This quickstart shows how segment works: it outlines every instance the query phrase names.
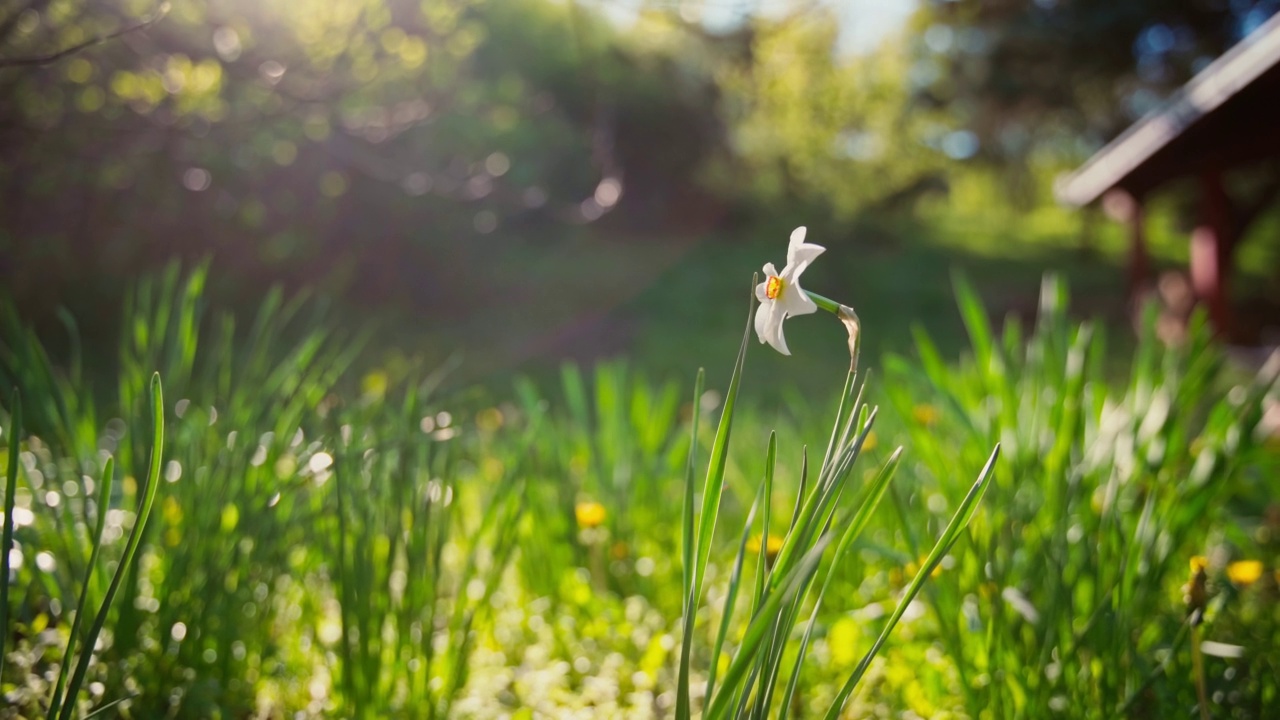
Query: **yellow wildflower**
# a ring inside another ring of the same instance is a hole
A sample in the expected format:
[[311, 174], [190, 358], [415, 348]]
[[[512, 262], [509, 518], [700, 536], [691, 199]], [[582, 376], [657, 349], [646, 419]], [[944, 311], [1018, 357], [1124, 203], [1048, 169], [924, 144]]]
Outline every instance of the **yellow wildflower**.
[[374, 370], [363, 377], [361, 383], [362, 392], [366, 401], [374, 402], [382, 399], [385, 395], [387, 391], [389, 383], [389, 376], [385, 371], [379, 370]]
[[590, 501], [578, 503], [575, 508], [575, 513], [576, 519], [580, 527], [585, 528], [594, 528], [599, 526], [605, 521], [607, 514], [604, 506], [598, 502]]
[[501, 428], [504, 423], [505, 419], [501, 410], [495, 406], [479, 411], [476, 416], [476, 424], [479, 429], [486, 432], [493, 432]]
[[1263, 571], [1263, 565], [1261, 561], [1255, 560], [1243, 560], [1228, 564], [1226, 571], [1229, 580], [1234, 584], [1241, 586], [1248, 586], [1261, 578]]
[[913, 416], [917, 423], [927, 426], [931, 426], [937, 423], [940, 417], [940, 411], [934, 406], [927, 404], [916, 405], [913, 411]]
[[781, 551], [783, 544], [783, 538], [770, 533], [765, 540], [758, 534], [748, 540], [747, 549], [753, 553], [759, 554], [763, 545], [767, 560], [773, 560]]
[[863, 443], [862, 450], [866, 451], [870, 451], [875, 449], [878, 443], [878, 439], [876, 433], [873, 431], [869, 431]]
[[1190, 573], [1188, 581], [1183, 587], [1184, 601], [1188, 609], [1188, 615], [1192, 620], [1193, 625], [1199, 625], [1208, 599], [1207, 584], [1207, 559], [1202, 556], [1193, 556], [1190, 561]]
[[[905, 565], [904, 573], [906, 577], [914, 578], [921, 568], [928, 557], [926, 556], [920, 558], [920, 562], [910, 561]], [[937, 578], [943, 573], [943, 565], [940, 563], [933, 568], [930, 574], [930, 578]]]

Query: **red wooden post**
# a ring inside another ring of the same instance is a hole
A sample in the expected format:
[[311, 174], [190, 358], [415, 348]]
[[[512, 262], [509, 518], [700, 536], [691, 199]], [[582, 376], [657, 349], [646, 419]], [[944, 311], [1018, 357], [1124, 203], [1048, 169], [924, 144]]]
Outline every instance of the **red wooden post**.
[[1220, 171], [1212, 170], [1201, 174], [1201, 221], [1192, 233], [1190, 241], [1190, 268], [1193, 287], [1199, 299], [1207, 305], [1211, 321], [1217, 334], [1226, 337], [1230, 336], [1231, 316], [1227, 286], [1232, 238], [1230, 201], [1223, 186]]

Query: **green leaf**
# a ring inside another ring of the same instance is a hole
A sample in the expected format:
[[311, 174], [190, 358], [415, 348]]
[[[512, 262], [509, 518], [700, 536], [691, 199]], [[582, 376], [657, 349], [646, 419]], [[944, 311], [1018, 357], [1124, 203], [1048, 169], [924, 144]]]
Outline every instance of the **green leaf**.
[[975, 361], [984, 378], [992, 369], [993, 344], [991, 327], [984, 308], [976, 293], [961, 273], [957, 272], [953, 274], [953, 285], [963, 321], [968, 331], [974, 352]]
[[68, 676], [68, 669], [73, 658], [83, 618], [91, 581], [101, 549], [114, 474], [114, 458], [108, 457], [104, 467], [99, 485], [97, 504], [97, 514], [90, 558], [86, 566], [84, 578], [67, 644], [60, 666], [58, 678], [46, 717], [51, 720], [57, 716], [64, 702], [63, 694]]
[[[122, 556], [88, 635], [85, 639], [84, 648], [93, 648], [106, 620], [111, 605], [127, 570], [135, 557], [158, 490], [164, 437], [163, 397], [159, 373], [154, 373], [151, 382], [152, 408], [154, 429], [149, 470], [139, 503], [135, 521]], [[75, 699], [82, 685], [92, 656], [91, 652], [82, 653], [70, 682], [59, 720], [69, 720], [75, 708]]]
[[771, 515], [770, 509], [774, 474], [775, 474], [777, 442], [776, 433], [771, 430], [764, 472], [764, 503], [761, 535], [762, 539], [762, 551], [758, 554], [757, 561], [755, 591], [751, 606], [751, 616], [754, 617], [756, 611], [764, 599], [767, 585], [766, 580], [770, 569], [767, 559], [767, 553], [763, 551], [767, 546], [770, 531]]
[[[746, 548], [756, 513], [764, 496], [764, 489], [767, 483], [762, 480], [761, 487], [757, 494], [757, 501], [751, 507], [742, 532], [735, 561], [732, 569], [721, 621], [712, 651], [705, 692], [709, 697], [714, 691], [719, 658], [728, 632], [740, 586], [741, 576], [744, 564]], [[762, 546], [761, 557], [765, 554]]]
[[13, 406], [10, 416], [9, 439], [9, 451], [6, 475], [6, 488], [2, 536], [0, 543], [0, 632], [4, 633], [0, 641], [0, 677], [3, 677], [3, 669], [8, 650], [7, 641], [12, 633], [8, 625], [9, 592], [10, 584], [10, 553], [13, 543], [14, 522], [13, 517], [16, 497], [17, 470], [19, 455], [19, 438], [22, 431], [22, 405], [19, 390], [15, 387], [13, 391]]
[[810, 615], [780, 707], [789, 709], [796, 689], [802, 665], [817, 619], [817, 615], [845, 552], [861, 534], [881, 500], [899, 465], [903, 450], [900, 446], [893, 453], [879, 472], [869, 487], [866, 495], [851, 520], [844, 524], [847, 528], [837, 545], [821, 589], [816, 599]]
[[742, 370], [752, 328], [751, 310], [755, 298], [753, 293], [749, 304], [748, 318], [729, 385], [709, 460], [708, 469], [703, 489], [701, 510], [699, 519], [693, 571], [685, 604], [684, 630], [677, 691], [677, 720], [687, 720], [691, 714], [689, 695], [689, 666], [695, 617], [715, 527], [724, 486], [724, 475], [735, 407], [740, 386]]
[[908, 606], [919, 592], [930, 575], [959, 538], [963, 530], [969, 523], [989, 485], [989, 480], [1000, 451], [1000, 446], [996, 445], [985, 466], [935, 545], [905, 591], [872, 647], [861, 660], [840, 690], [825, 716], [825, 720], [836, 720], [850, 695], [900, 619]]
[[816, 571], [822, 555], [830, 541], [829, 536], [822, 539], [804, 555], [783, 584], [779, 591], [772, 594], [750, 624], [727, 672], [720, 689], [710, 701], [703, 720], [716, 720], [725, 715], [739, 686], [742, 682], [749, 667], [753, 664], [766, 636], [771, 635], [786, 605], [796, 597]]

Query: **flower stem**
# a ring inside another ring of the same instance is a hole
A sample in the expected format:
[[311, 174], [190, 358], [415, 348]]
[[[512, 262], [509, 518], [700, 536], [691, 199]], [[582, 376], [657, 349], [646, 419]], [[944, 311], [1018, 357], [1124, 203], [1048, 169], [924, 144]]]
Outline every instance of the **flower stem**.
[[856, 372], [859, 358], [861, 333], [860, 328], [860, 321], [855, 311], [850, 307], [838, 303], [830, 299], [812, 292], [804, 291], [807, 296], [819, 307], [835, 315], [844, 324], [849, 337], [849, 347], [851, 362], [851, 372]]
[[842, 307], [839, 303], [811, 291], [805, 290], [804, 293], [820, 308], [840, 317]]

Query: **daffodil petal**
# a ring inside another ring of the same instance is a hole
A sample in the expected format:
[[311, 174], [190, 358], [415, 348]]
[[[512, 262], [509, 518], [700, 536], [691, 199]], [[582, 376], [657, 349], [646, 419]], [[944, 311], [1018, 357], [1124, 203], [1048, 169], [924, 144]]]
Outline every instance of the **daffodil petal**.
[[783, 354], [790, 355], [789, 351], [782, 333], [782, 324], [786, 314], [776, 300], [769, 300], [758, 307], [754, 324], [758, 337], [762, 343], [767, 343]]
[[825, 247], [813, 244], [803, 243], [790, 246], [788, 250], [787, 266], [784, 270], [784, 275], [794, 278], [798, 277], [813, 261], [825, 251]]
[[775, 302], [768, 300], [763, 300], [757, 308], [754, 320], [754, 327], [760, 342], [764, 343], [768, 342], [769, 325], [771, 314], [775, 311], [776, 307]]
[[790, 356], [790, 352], [784, 336], [782, 322], [785, 318], [785, 314], [780, 307], [775, 306], [770, 318], [767, 339], [769, 344], [782, 354]]
[[803, 243], [807, 233], [807, 226], [799, 226], [792, 231], [789, 238], [789, 247]]
[[795, 316], [813, 313], [817, 310], [817, 306], [814, 302], [801, 288], [794, 280], [778, 300], [779, 306], [778, 310], [785, 312], [787, 316]]

